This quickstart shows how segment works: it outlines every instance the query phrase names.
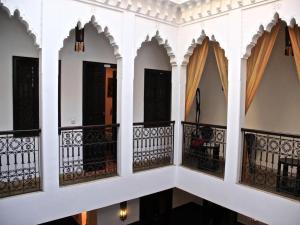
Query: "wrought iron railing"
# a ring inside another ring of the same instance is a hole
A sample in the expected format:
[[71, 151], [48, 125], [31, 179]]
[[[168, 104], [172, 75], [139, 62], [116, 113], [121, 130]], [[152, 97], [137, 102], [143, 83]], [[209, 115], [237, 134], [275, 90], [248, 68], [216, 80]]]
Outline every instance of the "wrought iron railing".
[[9, 196], [31, 192], [40, 190], [40, 160], [39, 156], [40, 148], [40, 130], [19, 130], [17, 131], [0, 131], [0, 197], [4, 197]]
[[134, 172], [165, 166], [173, 164], [174, 152], [174, 121], [162, 121], [164, 122], [142, 123], [133, 123], [133, 169]]
[[110, 125], [80, 126], [59, 128], [60, 132], [59, 139], [60, 175], [60, 185], [66, 185], [98, 179], [111, 176], [117, 175], [117, 140], [119, 124], [112, 124]]
[[225, 158], [226, 146], [226, 126], [222, 126], [216, 125], [186, 122], [182, 122], [183, 128], [182, 155], [182, 165], [187, 167], [209, 173], [220, 177], [224, 177]]
[[242, 129], [243, 137], [243, 161], [241, 182], [250, 186], [290, 196], [291, 197], [300, 197], [300, 135], [296, 135], [263, 131], [250, 129]]

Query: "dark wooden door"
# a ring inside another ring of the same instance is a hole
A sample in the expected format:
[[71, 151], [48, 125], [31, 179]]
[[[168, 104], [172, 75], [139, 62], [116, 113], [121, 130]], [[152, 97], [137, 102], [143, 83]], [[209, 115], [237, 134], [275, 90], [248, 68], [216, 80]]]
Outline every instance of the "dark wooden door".
[[102, 63], [83, 61], [83, 94], [82, 98], [83, 106], [83, 126], [90, 125], [99, 125], [105, 123], [105, 69]]
[[39, 128], [39, 60], [40, 59], [36, 58], [13, 56], [13, 130], [30, 130]]
[[[82, 120], [83, 122], [83, 126], [100, 125], [105, 125], [105, 71], [104, 64], [95, 62], [91, 62], [83, 61], [83, 93], [82, 98], [83, 116]], [[104, 169], [105, 165], [105, 145], [102, 143], [105, 143], [105, 129], [102, 127], [93, 127], [95, 128], [87, 127], [83, 128], [83, 160], [84, 170], [89, 171], [94, 171]]]
[[171, 71], [166, 71], [149, 69], [145, 69], [144, 90], [144, 122], [170, 121], [171, 115]]

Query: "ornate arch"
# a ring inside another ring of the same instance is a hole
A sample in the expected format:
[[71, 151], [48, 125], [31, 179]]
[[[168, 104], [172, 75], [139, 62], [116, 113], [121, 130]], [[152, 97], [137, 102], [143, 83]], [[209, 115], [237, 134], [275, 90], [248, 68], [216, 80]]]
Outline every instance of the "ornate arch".
[[37, 40], [37, 34], [33, 32], [30, 28], [30, 27], [28, 23], [23, 17], [20, 12], [19, 9], [15, 8], [12, 10], [11, 10], [2, 3], [1, 0], [0, 1], [0, 10], [3, 10], [11, 20], [12, 16], [13, 17], [17, 19], [25, 28], [26, 32], [30, 37], [33, 41], [34, 45], [37, 49], [40, 49], [40, 45]]
[[267, 24], [266, 28], [261, 24], [256, 34], [253, 35], [251, 42], [247, 45], [245, 54], [243, 56], [244, 59], [247, 59], [251, 54], [252, 49], [256, 44], [258, 40], [263, 34], [265, 32], [270, 32], [275, 25], [276, 25], [280, 18], [283, 22], [285, 22], [288, 26], [292, 27], [297, 24], [295, 18], [291, 18], [289, 21], [289, 23], [285, 20], [279, 17], [279, 14], [276, 12], [274, 15], [272, 20]]
[[260, 25], [258, 30], [256, 34], [253, 35], [252, 40], [248, 45], [247, 45], [245, 54], [243, 56], [244, 59], [247, 59], [251, 54], [252, 49], [256, 44], [258, 40], [263, 34], [265, 31], [270, 32], [273, 27], [275, 26], [279, 19], [279, 17], [278, 13], [275, 13], [275, 16], [274, 14], [273, 18], [270, 23], [267, 24], [266, 29], [264, 29], [264, 26], [262, 24]]
[[[193, 53], [195, 48], [199, 45], [202, 44], [203, 40], [208, 36], [206, 35], [204, 30], [203, 29], [198, 39], [197, 40], [193, 39], [184, 56], [183, 63], [182, 61], [182, 66], [187, 66], [189, 62], [190, 57]], [[218, 43], [213, 34], [209, 40]], [[222, 50], [224, 50], [226, 57], [226, 53], [225, 49], [220, 46]], [[227, 56], [226, 58], [228, 59]]]
[[[114, 51], [114, 55], [116, 59], [118, 59], [122, 58], [120, 53], [119, 50], [119, 46], [117, 45], [115, 40], [113, 36], [109, 31], [108, 27], [105, 26], [103, 30], [103, 28], [96, 20], [95, 16], [92, 16], [89, 22], [84, 23], [85, 25], [89, 23], [90, 22], [96, 29], [98, 34], [99, 34], [103, 33], [104, 35], [108, 40]], [[69, 34], [64, 39], [61, 46], [60, 46], [59, 50], [61, 50], [65, 44], [65, 43], [70, 36], [75, 30], [75, 25], [73, 28], [69, 30]], [[82, 23], [83, 24], [80, 20], [76, 23], [80, 26], [78, 27], [82, 27]]]
[[142, 47], [143, 43], [148, 42], [150, 42], [152, 38], [155, 38], [157, 40], [158, 44], [163, 46], [165, 49], [170, 59], [170, 62], [171, 66], [177, 66], [177, 65], [174, 52], [172, 48], [169, 44], [167, 39], [165, 40], [163, 39], [159, 33], [159, 31], [156, 31], [156, 34], [153, 36], [152, 37], [148, 34], [145, 39], [145, 40], [141, 42], [139, 46], [141, 46], [137, 49], [135, 57], [137, 57], [138, 52]]

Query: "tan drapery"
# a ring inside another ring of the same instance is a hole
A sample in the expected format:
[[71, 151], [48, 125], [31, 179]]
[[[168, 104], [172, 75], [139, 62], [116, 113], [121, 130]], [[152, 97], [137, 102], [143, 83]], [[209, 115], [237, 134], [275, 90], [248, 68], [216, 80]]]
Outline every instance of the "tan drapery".
[[191, 57], [190, 58], [189, 63], [187, 67], [187, 79], [186, 92], [185, 113], [185, 115], [186, 119], [191, 109], [194, 98], [203, 73], [208, 53], [208, 48], [209, 42], [208, 38], [205, 38], [202, 43], [202, 44], [196, 47]]
[[228, 61], [226, 57], [225, 56], [225, 51], [221, 48], [217, 42], [213, 42], [213, 47], [215, 56], [221, 81], [224, 92], [224, 94], [227, 100], [228, 88]]
[[247, 72], [246, 91], [246, 95], [245, 112], [247, 113], [248, 109], [252, 102], [261, 81], [271, 54], [273, 48], [280, 28], [280, 21], [272, 28], [271, 32], [266, 32], [258, 39], [256, 46], [252, 50], [251, 56], [247, 59]]
[[294, 55], [296, 67], [298, 75], [299, 80], [300, 82], [300, 29], [295, 24], [294, 28], [288, 28], [291, 42]]

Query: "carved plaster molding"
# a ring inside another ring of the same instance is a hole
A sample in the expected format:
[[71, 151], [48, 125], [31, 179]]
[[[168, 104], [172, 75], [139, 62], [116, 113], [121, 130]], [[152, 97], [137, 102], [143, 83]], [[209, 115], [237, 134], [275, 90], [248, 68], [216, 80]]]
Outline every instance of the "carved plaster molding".
[[[114, 55], [117, 60], [121, 58], [121, 55], [119, 51], [119, 47], [116, 43], [114, 38], [109, 31], [108, 27], [104, 27], [104, 30], [102, 27], [97, 21], [95, 17], [96, 16], [92, 16], [90, 21], [89, 21], [96, 29], [98, 34], [102, 34], [103, 33], [104, 35], [108, 40], [110, 44], [114, 51]], [[60, 49], [61, 51], [64, 45], [65, 47], [65, 42], [69, 39], [70, 35], [72, 35], [75, 31], [76, 23], [74, 26], [69, 32], [68, 36], [64, 38], [64, 39], [60, 47]], [[88, 23], [84, 24], [83, 25], [81, 21], [78, 21], [77, 24], [80, 28], [87, 24]]]
[[156, 31], [156, 34], [152, 37], [149, 36], [151, 35], [147, 35], [145, 39], [139, 46], [141, 46], [137, 49], [136, 53], [136, 57], [137, 55], [139, 50], [143, 47], [143, 43], [148, 42], [149, 42], [153, 39], [151, 38], [155, 38], [159, 45], [162, 45], [165, 49], [169, 57], [171, 66], [177, 66], [177, 64], [176, 60], [175, 55], [171, 46], [169, 45], [168, 40], [164, 40], [159, 33], [159, 31]]
[[245, 7], [264, 2], [269, 0], [196, 0], [180, 1], [183, 3], [176, 3], [176, 1], [164, 0], [128, 0], [124, 1], [118, 0], [73, 0], [77, 1], [109, 7], [116, 8], [120, 10], [125, 10], [130, 11], [159, 20], [177, 25], [195, 21], [197, 20], [227, 12], [238, 8]]
[[30, 28], [28, 23], [23, 17], [21, 13], [17, 8], [11, 9], [10, 9], [3, 4], [0, 0], [0, 9], [4, 10], [7, 13], [8, 17], [12, 18], [13, 17], [17, 19], [25, 28], [27, 33], [31, 38], [33, 40], [34, 46], [38, 49], [40, 49], [40, 46], [37, 40], [37, 36]]

